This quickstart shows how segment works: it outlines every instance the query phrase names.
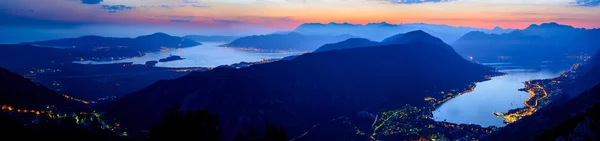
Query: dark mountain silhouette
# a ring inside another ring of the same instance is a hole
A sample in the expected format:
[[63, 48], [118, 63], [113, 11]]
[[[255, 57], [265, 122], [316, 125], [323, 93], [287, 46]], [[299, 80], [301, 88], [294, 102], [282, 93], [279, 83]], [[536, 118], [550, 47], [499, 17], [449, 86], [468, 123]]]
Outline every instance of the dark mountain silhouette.
[[430, 41], [346, 49], [304, 54], [294, 59], [256, 65], [241, 69], [217, 68], [206, 72], [194, 73], [172, 80], [160, 81], [146, 88], [128, 95], [107, 105], [108, 113], [118, 118], [124, 125], [134, 129], [148, 129], [148, 124], [160, 121], [160, 112], [176, 103], [180, 105], [182, 110], [201, 109], [217, 112], [221, 118], [220, 126], [228, 138], [235, 136], [236, 131], [247, 131], [252, 128], [261, 129], [267, 122], [283, 126], [290, 137], [298, 136], [316, 124], [337, 117], [362, 111], [375, 111], [400, 107], [408, 104], [416, 106], [425, 106], [430, 104], [422, 99], [426, 97], [443, 98], [437, 91], [463, 87], [476, 81], [483, 80], [485, 76], [494, 73], [493, 69], [467, 61], [453, 51], [440, 46], [439, 39]]
[[600, 38], [599, 29], [580, 29], [565, 25], [561, 25], [554, 23], [545, 23], [540, 25], [533, 25], [523, 30], [516, 30], [507, 34], [488, 34], [481, 32], [471, 32], [466, 34], [457, 41], [452, 44], [456, 51], [463, 56], [470, 56], [477, 60], [485, 62], [504, 61], [508, 60], [515, 63], [529, 61], [559, 61], [566, 60], [568, 56], [590, 55], [596, 52], [600, 47], [600, 41], [596, 38]]
[[40, 47], [28, 45], [0, 45], [0, 62], [0, 66], [15, 72], [27, 72], [34, 67], [41, 68], [47, 68], [52, 65], [57, 64], [65, 63], [69, 63], [74, 60], [78, 57], [83, 57], [86, 55], [82, 52], [74, 50], [64, 49], [49, 48], [45, 47]]
[[433, 36], [421, 30], [416, 30], [418, 31], [413, 31], [403, 34], [398, 34], [388, 38], [385, 39], [380, 43], [385, 44], [404, 44], [416, 42], [420, 42], [434, 44], [439, 46], [442, 48], [446, 49], [446, 50], [454, 52], [454, 51], [451, 46], [450, 46], [446, 44], [440, 39]]
[[334, 50], [347, 49], [361, 47], [366, 47], [382, 45], [401, 44], [405, 44], [419, 42], [434, 44], [436, 44], [446, 49], [454, 51], [451, 47], [446, 44], [440, 39], [429, 34], [421, 30], [416, 30], [418, 31], [413, 31], [405, 33], [395, 35], [391, 37], [386, 38], [381, 42], [376, 42], [361, 38], [352, 38], [345, 41], [340, 42], [332, 44], [328, 44], [321, 47], [314, 52], [321, 52], [330, 50]]
[[314, 51], [315, 52], [320, 52], [332, 50], [348, 49], [352, 48], [361, 47], [375, 46], [380, 44], [377, 42], [371, 41], [367, 39], [361, 38], [353, 38], [340, 42], [331, 44], [327, 44], [321, 47]]
[[75, 102], [67, 99], [60, 94], [49, 89], [39, 84], [34, 83], [20, 75], [11, 72], [3, 68], [0, 68], [0, 105], [5, 105], [17, 108], [24, 108], [41, 109], [49, 105], [54, 105], [60, 107], [67, 107], [71, 106], [75, 104]]
[[305, 35], [293, 32], [285, 34], [279, 34], [259, 35], [249, 36], [240, 38], [230, 43], [225, 45], [230, 47], [253, 48], [260, 49], [266, 51], [286, 50], [307, 51], [312, 51], [321, 46], [325, 44], [338, 42], [346, 40], [355, 36], [349, 35], [330, 36], [314, 35]]
[[160, 51], [161, 47], [176, 48], [192, 47], [201, 44], [192, 40], [168, 35], [163, 33], [156, 33], [149, 35], [141, 36], [134, 38], [118, 38], [95, 36], [85, 36], [77, 38], [72, 38], [53, 40], [46, 41], [28, 42], [22, 44], [27, 44], [41, 46], [46, 46], [64, 48], [68, 48], [91, 52], [105, 52], [105, 54], [96, 54], [99, 58], [108, 57], [119, 57], [124, 56], [128, 57], [141, 55], [146, 52], [151, 52]]
[[[544, 133], [538, 136], [536, 136], [535, 140], [543, 141], [546, 140], [598, 140], [600, 137], [600, 129], [598, 124], [600, 121], [600, 104], [596, 104], [584, 113], [578, 115], [568, 119], [557, 126], [549, 130], [544, 131]], [[587, 93], [599, 95], [600, 94], [600, 85], [589, 91]]]
[[508, 29], [497, 29], [491, 30], [479, 28], [465, 27], [459, 27], [444, 25], [440, 25], [420, 23], [400, 24], [390, 24], [385, 22], [377, 23], [370, 23], [365, 25], [345, 23], [336, 23], [332, 22], [327, 24], [315, 23], [306, 23], [299, 26], [293, 31], [295, 32], [308, 35], [326, 35], [330, 36], [348, 34], [359, 36], [375, 41], [381, 41], [386, 38], [401, 33], [419, 30], [423, 30], [441, 39], [448, 44], [454, 42], [467, 32], [474, 31], [481, 31], [499, 34], [500, 33], [506, 33], [512, 31]]
[[194, 35], [187, 35], [182, 37], [185, 38], [196, 41], [197, 42], [226, 42], [228, 43], [233, 41], [236, 39], [241, 38], [237, 36], [212, 36]]

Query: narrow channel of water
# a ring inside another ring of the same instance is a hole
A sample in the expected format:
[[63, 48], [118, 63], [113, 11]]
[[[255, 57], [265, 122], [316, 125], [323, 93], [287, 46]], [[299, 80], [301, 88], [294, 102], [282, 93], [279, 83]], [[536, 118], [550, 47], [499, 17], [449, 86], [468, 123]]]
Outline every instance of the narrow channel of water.
[[473, 92], [464, 94], [456, 98], [450, 100], [438, 107], [436, 109], [433, 113], [434, 120], [439, 121], [445, 121], [453, 123], [477, 124], [484, 127], [491, 126], [496, 126], [500, 127], [504, 126], [503, 119], [494, 115], [494, 112], [506, 112], [512, 109], [524, 107], [524, 102], [531, 94], [518, 90], [524, 87], [523, 82], [534, 79], [544, 79], [558, 76], [562, 71], [547, 68], [550, 64], [541, 64], [536, 68], [528, 68], [508, 63], [484, 63], [484, 65], [492, 66], [497, 68], [502, 72], [509, 73], [504, 76], [495, 77], [488, 81], [477, 83]]

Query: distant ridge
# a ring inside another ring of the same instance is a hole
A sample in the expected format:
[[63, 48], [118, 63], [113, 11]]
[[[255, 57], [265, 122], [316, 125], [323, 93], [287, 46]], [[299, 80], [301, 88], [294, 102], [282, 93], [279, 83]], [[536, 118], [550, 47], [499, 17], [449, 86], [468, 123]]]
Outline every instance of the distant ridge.
[[512, 61], [513, 63], [529, 61], [557, 61], [570, 60], [566, 57], [570, 56], [591, 55], [600, 49], [600, 29], [594, 29], [575, 28], [568, 25], [564, 25], [552, 22], [552, 23], [533, 24], [522, 30], [515, 30], [509, 33], [499, 34], [490, 34], [478, 31], [469, 32], [452, 44], [454, 48], [459, 54], [476, 58], [476, 60], [488, 62], [501, 61]]
[[375, 46], [380, 44], [377, 42], [371, 41], [367, 39], [361, 38], [350, 38], [350, 39], [340, 42], [331, 44], [327, 44], [321, 47], [314, 51], [315, 52], [321, 52], [333, 50], [347, 49], [359, 47]]
[[289, 50], [294, 51], [312, 51], [325, 44], [332, 43], [340, 42], [350, 38], [354, 38], [356, 37], [348, 34], [332, 36], [322, 35], [307, 35], [294, 32], [289, 33], [276, 34], [260, 35], [248, 36], [239, 38], [223, 46], [242, 48], [254, 48], [265, 51]]
[[162, 47], [175, 48], [182, 48], [196, 46], [202, 44], [195, 41], [162, 33], [153, 33], [155, 34], [141, 36], [134, 38], [118, 38], [95, 36], [84, 36], [77, 38], [68, 38], [62, 39], [21, 43], [31, 45], [42, 46], [59, 47], [75, 49], [83, 51], [96, 52], [113, 52], [113, 55], [120, 56], [136, 56], [142, 53], [160, 51]]
[[334, 35], [349, 34], [361, 37], [375, 41], [381, 41], [386, 38], [400, 33], [408, 32], [418, 30], [423, 30], [441, 39], [448, 44], [452, 43], [466, 33], [472, 31], [482, 31], [488, 33], [500, 34], [512, 31], [511, 29], [506, 29], [498, 28], [491, 30], [482, 28], [478, 28], [458, 26], [452, 26], [441, 24], [412, 23], [392, 24], [386, 22], [362, 24], [340, 23], [330, 22], [332, 23], [306, 23], [297, 27], [294, 31], [302, 34], [311, 35]]

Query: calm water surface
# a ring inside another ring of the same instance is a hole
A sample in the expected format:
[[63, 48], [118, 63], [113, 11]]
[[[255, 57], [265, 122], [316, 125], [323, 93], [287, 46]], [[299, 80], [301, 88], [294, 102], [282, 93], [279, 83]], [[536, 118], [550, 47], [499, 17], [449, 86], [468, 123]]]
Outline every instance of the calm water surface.
[[201, 45], [188, 48], [174, 49], [164, 52], [158, 52], [148, 53], [141, 57], [112, 61], [78, 61], [75, 63], [90, 64], [101, 64], [120, 63], [131, 62], [135, 64], [143, 64], [147, 61], [157, 61], [160, 59], [168, 57], [171, 55], [177, 55], [186, 59], [167, 62], [160, 62], [155, 66], [160, 67], [176, 68], [189, 67], [216, 67], [222, 65], [227, 65], [242, 62], [256, 62], [264, 59], [283, 58], [289, 56], [302, 54], [299, 52], [275, 53], [270, 53], [246, 51], [232, 48], [219, 47], [217, 46], [224, 43], [206, 42]]
[[524, 107], [524, 102], [531, 94], [517, 90], [524, 87], [523, 82], [534, 79], [544, 79], [558, 76], [562, 72], [555, 69], [547, 69], [548, 64], [540, 64], [538, 68], [529, 69], [508, 63], [484, 63], [484, 65], [492, 66], [498, 68], [500, 71], [508, 73], [508, 75], [495, 77], [488, 81], [477, 83], [473, 92], [464, 94], [458, 97], [448, 101], [437, 108], [433, 113], [434, 119], [438, 121], [445, 121], [453, 123], [464, 123], [477, 124], [485, 127], [490, 126], [504, 126], [503, 119], [494, 115], [493, 112], [506, 112], [512, 109]]

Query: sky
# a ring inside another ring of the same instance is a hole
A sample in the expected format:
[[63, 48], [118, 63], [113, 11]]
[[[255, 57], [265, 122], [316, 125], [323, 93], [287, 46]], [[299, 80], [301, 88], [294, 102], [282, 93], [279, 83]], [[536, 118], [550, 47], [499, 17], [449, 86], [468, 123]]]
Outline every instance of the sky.
[[[9, 35], [14, 37], [33, 38], [24, 40], [34, 40], [34, 38], [52, 38], [57, 35], [66, 36], [96, 35], [129, 37], [159, 32], [177, 35], [195, 34], [202, 35], [241, 35], [264, 34], [272, 32], [291, 30], [303, 23], [310, 22], [328, 23], [333, 22], [347, 22], [357, 24], [362, 24], [378, 22], [398, 23], [419, 23], [446, 24], [456, 26], [468, 26], [486, 28], [500, 27], [521, 29], [533, 24], [537, 24], [545, 22], [556, 22], [577, 27], [594, 28], [600, 28], [600, 0], [0, 0], [0, 33], [0, 37]], [[34, 33], [37, 37], [29, 37]]]

